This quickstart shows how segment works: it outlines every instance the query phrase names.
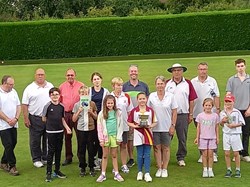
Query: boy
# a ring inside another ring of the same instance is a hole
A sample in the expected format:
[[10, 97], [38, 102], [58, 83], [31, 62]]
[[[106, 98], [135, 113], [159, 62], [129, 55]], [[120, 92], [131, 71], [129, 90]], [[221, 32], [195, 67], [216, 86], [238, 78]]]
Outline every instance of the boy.
[[[75, 122], [77, 121], [77, 135], [78, 149], [77, 153], [79, 161], [80, 172], [80, 176], [82, 177], [86, 175], [86, 166], [87, 168], [86, 159], [86, 150], [88, 150], [88, 165], [90, 169], [90, 175], [94, 177], [96, 174], [94, 168], [94, 143], [95, 127], [94, 122], [97, 118], [97, 108], [94, 102], [90, 100], [90, 96], [88, 100], [89, 92], [89, 88], [86, 86], [81, 86], [79, 90], [80, 100], [79, 102], [75, 103], [73, 110], [73, 114], [72, 121]], [[84, 97], [86, 98], [84, 102]]]
[[51, 99], [52, 100], [48, 103], [47, 103], [43, 109], [42, 120], [47, 123], [46, 124], [46, 131], [48, 139], [48, 148], [47, 167], [47, 171], [46, 182], [51, 182], [52, 164], [53, 158], [55, 154], [55, 166], [54, 175], [59, 178], [66, 178], [66, 174], [65, 176], [60, 170], [61, 150], [62, 152], [63, 136], [64, 128], [65, 128], [68, 134], [72, 133], [70, 129], [66, 123], [64, 117], [64, 109], [63, 105], [59, 102], [60, 95], [60, 91], [59, 89], [54, 87], [49, 90], [49, 95]]
[[230, 155], [230, 148], [232, 148], [234, 154], [236, 167], [235, 175], [236, 179], [241, 177], [240, 166], [240, 157], [239, 153], [243, 148], [241, 140], [241, 132], [242, 134], [241, 126], [245, 125], [245, 122], [242, 115], [239, 110], [235, 109], [234, 106], [235, 97], [231, 94], [227, 94], [224, 99], [225, 103], [224, 104], [224, 108], [225, 109], [220, 112], [220, 123], [222, 127], [223, 125], [223, 148], [225, 152], [225, 158], [227, 169], [227, 171], [225, 175], [227, 178], [232, 176], [231, 164]]

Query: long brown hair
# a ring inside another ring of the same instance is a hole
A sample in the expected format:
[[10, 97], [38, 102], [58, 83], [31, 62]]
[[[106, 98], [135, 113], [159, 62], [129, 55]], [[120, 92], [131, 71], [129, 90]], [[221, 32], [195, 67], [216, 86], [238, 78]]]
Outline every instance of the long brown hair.
[[116, 112], [117, 112], [116, 101], [115, 97], [112, 95], [106, 95], [103, 101], [103, 115], [104, 119], [108, 119], [108, 113], [109, 109], [107, 107], [107, 100], [109, 99], [113, 100], [114, 104], [113, 110]]

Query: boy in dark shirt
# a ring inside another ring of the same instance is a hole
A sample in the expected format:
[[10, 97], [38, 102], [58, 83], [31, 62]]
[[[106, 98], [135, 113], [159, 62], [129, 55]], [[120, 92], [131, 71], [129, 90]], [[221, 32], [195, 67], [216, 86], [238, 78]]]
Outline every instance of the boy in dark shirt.
[[72, 133], [70, 129], [66, 123], [64, 117], [64, 106], [60, 103], [59, 98], [60, 100], [60, 91], [59, 89], [54, 87], [49, 90], [49, 95], [51, 99], [51, 101], [45, 105], [44, 110], [43, 108], [42, 120], [47, 123], [46, 124], [46, 131], [48, 139], [48, 148], [47, 167], [46, 182], [51, 182], [52, 166], [53, 158], [55, 154], [55, 166], [54, 175], [59, 178], [66, 178], [66, 174], [65, 176], [60, 170], [60, 166], [61, 154], [63, 142], [63, 136], [64, 128], [65, 128], [68, 134]]

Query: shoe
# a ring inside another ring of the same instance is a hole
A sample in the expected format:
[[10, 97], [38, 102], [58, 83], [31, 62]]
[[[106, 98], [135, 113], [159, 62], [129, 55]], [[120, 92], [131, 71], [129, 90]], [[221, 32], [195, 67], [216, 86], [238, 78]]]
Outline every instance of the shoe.
[[66, 175], [64, 174], [60, 171], [54, 171], [55, 178], [56, 177], [63, 179], [66, 178]]
[[162, 169], [161, 177], [166, 178], [168, 177], [168, 173], [167, 169]]
[[51, 182], [52, 180], [51, 173], [47, 173], [45, 181], [47, 182]]
[[214, 153], [213, 156], [213, 162], [216, 163], [218, 162], [218, 157], [216, 153]]
[[86, 172], [86, 170], [82, 168], [80, 170], [80, 177], [83, 177], [87, 175]]
[[179, 162], [178, 160], [178, 165], [182, 167], [186, 166], [185, 161], [184, 160], [180, 160]]
[[202, 156], [200, 156], [197, 162], [200, 163], [202, 163]]
[[250, 156], [241, 156], [241, 160], [246, 162], [250, 162]]
[[235, 162], [235, 157], [233, 157], [232, 161]]
[[125, 165], [121, 167], [121, 171], [124, 173], [129, 173], [129, 167], [128, 169], [127, 165]]
[[72, 160], [70, 160], [66, 159], [62, 164], [62, 166], [66, 166], [72, 163]]
[[231, 170], [227, 170], [225, 176], [223, 177], [228, 178], [230, 178], [232, 175], [232, 171]]
[[137, 177], [137, 181], [142, 181], [143, 179], [143, 173], [142, 172], [138, 172]]
[[115, 180], [119, 182], [123, 182], [124, 180], [120, 174], [118, 173], [114, 176], [114, 180]]
[[155, 177], [161, 177], [162, 175], [162, 169], [158, 169], [155, 175]]
[[102, 182], [106, 180], [106, 176], [102, 174], [97, 178], [96, 182]]
[[241, 173], [240, 170], [236, 170], [235, 172], [235, 176], [236, 178], [240, 178], [241, 177]]
[[134, 159], [130, 159], [127, 163], [127, 167], [131, 168], [132, 167], [135, 165]]
[[208, 176], [209, 178], [213, 178], [214, 176], [214, 174], [212, 170], [210, 171], [208, 171]]
[[41, 161], [37, 161], [33, 163], [34, 166], [38, 168], [40, 168], [44, 166], [42, 162]]
[[9, 172], [9, 165], [4, 163], [1, 163], [0, 165], [0, 169], [3, 169], [4, 171]]
[[144, 176], [144, 180], [147, 182], [152, 182], [152, 178], [149, 173], [146, 173]]
[[89, 171], [90, 176], [95, 177], [96, 176], [96, 172], [95, 172], [94, 168], [90, 168], [90, 173]]
[[204, 178], [208, 178], [209, 177], [207, 169], [206, 172], [204, 169], [203, 172], [202, 177]]
[[18, 176], [19, 174], [19, 173], [16, 168], [15, 166], [11, 168], [10, 167], [9, 174], [10, 174], [14, 176]]

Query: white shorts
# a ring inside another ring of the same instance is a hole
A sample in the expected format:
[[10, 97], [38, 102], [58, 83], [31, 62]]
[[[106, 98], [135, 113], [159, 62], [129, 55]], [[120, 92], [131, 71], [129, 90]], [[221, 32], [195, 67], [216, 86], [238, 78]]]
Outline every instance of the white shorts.
[[233, 151], [239, 151], [243, 150], [242, 142], [241, 139], [241, 135], [239, 134], [227, 134], [223, 133], [223, 150], [226, 151], [230, 151], [231, 147]]

